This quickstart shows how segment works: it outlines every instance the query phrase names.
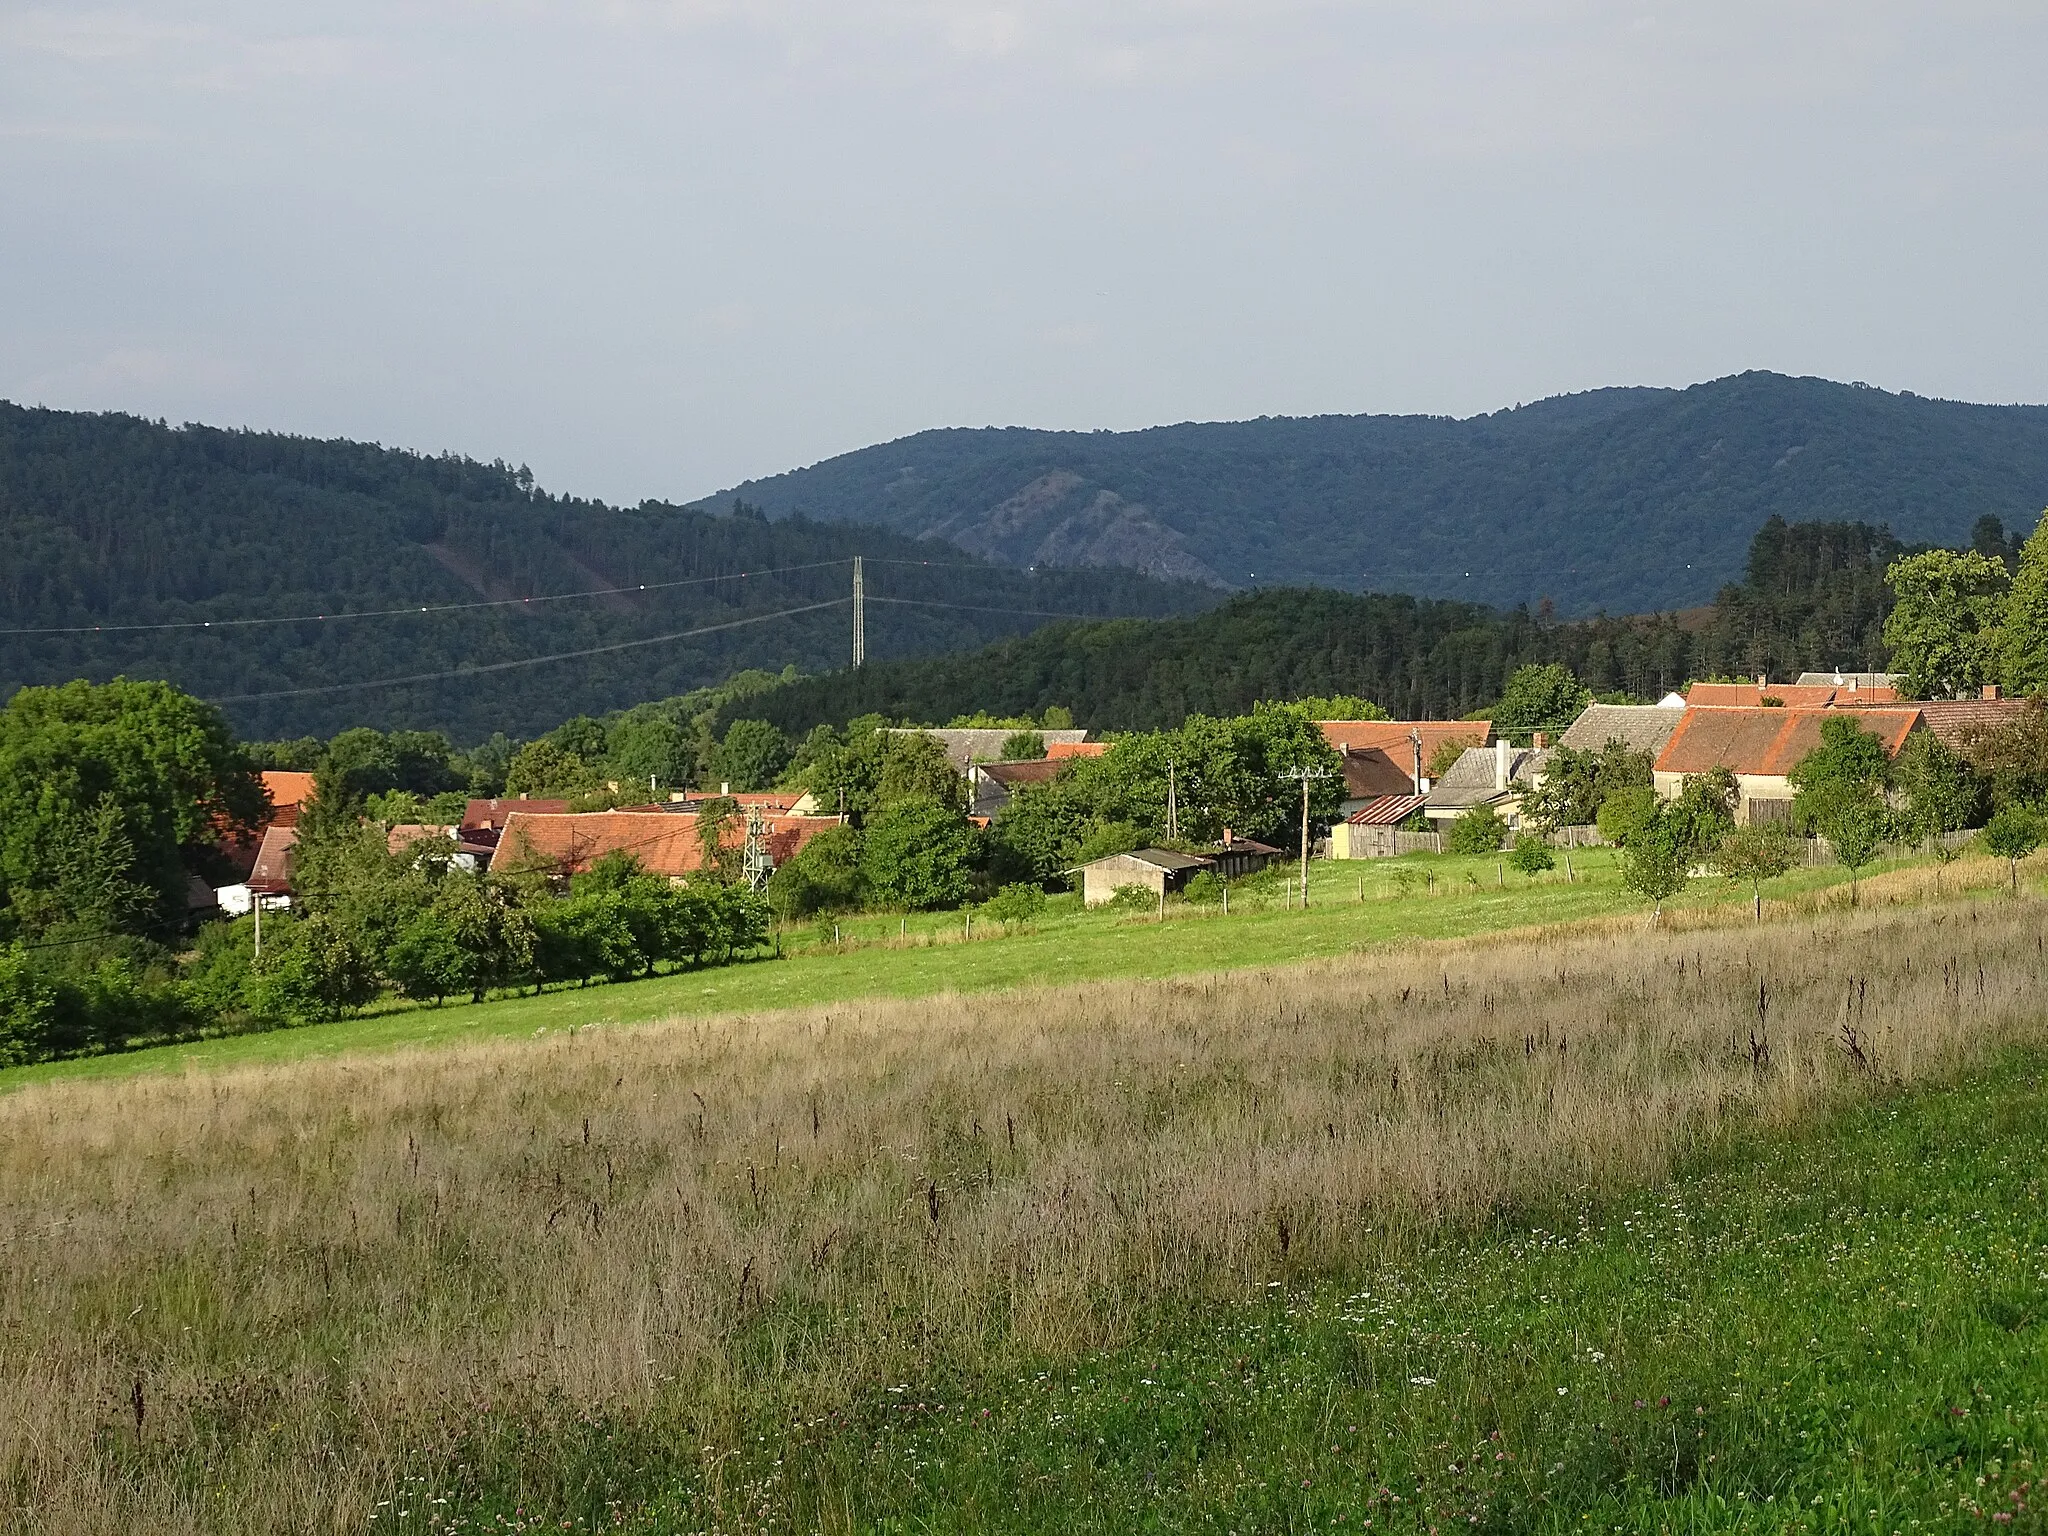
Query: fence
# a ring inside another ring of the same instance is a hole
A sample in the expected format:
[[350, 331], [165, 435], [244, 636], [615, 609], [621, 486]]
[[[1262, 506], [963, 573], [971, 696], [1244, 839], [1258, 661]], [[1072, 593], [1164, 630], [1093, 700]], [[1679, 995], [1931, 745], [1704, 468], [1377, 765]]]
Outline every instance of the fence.
[[1595, 825], [1586, 824], [1561, 827], [1549, 834], [1548, 840], [1552, 846], [1569, 849], [1605, 846], [1605, 840]]

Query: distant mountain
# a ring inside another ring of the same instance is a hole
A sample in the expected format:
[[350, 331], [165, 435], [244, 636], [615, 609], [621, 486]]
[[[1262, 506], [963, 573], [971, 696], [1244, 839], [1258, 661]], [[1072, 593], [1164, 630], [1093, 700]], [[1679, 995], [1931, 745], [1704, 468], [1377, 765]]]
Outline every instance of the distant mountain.
[[1116, 566], [1236, 587], [1288, 584], [1452, 597], [1506, 607], [1550, 596], [1563, 613], [1642, 612], [1702, 604], [1741, 573], [1749, 539], [1769, 518], [1885, 524], [1903, 541], [1961, 543], [1984, 514], [2029, 531], [2048, 500], [2048, 407], [1972, 405], [1755, 371], [1682, 390], [1608, 388], [1472, 418], [1338, 416], [1177, 425], [1124, 433], [1048, 432], [1015, 428], [933, 430], [728, 490], [776, 517], [859, 522], [951, 542], [995, 561]]
[[[495, 733], [538, 734], [564, 719], [685, 692], [745, 667], [825, 669], [848, 659], [850, 556], [867, 557], [869, 655], [881, 659], [973, 647], [1045, 623], [1047, 614], [1166, 615], [1212, 606], [1223, 594], [1114, 569], [1032, 573], [980, 563], [957, 549], [871, 528], [709, 513], [649, 502], [630, 509], [544, 493], [524, 470], [366, 445], [0, 405], [0, 701], [24, 684], [118, 675], [167, 678], [206, 698], [287, 693], [228, 704], [231, 719], [252, 738], [326, 734], [353, 724], [440, 729], [465, 746]], [[225, 621], [459, 605], [464, 611], [252, 625]], [[343, 692], [289, 692], [440, 671], [461, 672], [446, 680]], [[624, 588], [602, 599], [527, 603], [526, 598]], [[531, 667], [491, 667], [566, 652], [596, 652]], [[737, 622], [741, 627], [643, 645], [656, 637]]]

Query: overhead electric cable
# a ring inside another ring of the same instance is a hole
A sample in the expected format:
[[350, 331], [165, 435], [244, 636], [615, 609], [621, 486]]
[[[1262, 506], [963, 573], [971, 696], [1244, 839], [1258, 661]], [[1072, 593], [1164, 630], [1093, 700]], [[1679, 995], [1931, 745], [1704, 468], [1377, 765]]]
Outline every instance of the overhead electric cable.
[[388, 678], [216, 697], [209, 702], [227, 704], [349, 691], [468, 677], [666, 643], [845, 605], [850, 599], [838, 598], [794, 608], [695, 628], [679, 632], [541, 656]]
[[1133, 616], [1129, 615], [1022, 609], [910, 599], [890, 598], [866, 595], [866, 603], [931, 607], [951, 610], [1055, 618], [1064, 618], [1105, 621]]
[[848, 563], [848, 558], [790, 566], [605, 589], [494, 600], [343, 613], [180, 621], [148, 624], [122, 624], [0, 629], [0, 636], [135, 632], [260, 626], [443, 613], [507, 606], [521, 606], [647, 592], [827, 568]]

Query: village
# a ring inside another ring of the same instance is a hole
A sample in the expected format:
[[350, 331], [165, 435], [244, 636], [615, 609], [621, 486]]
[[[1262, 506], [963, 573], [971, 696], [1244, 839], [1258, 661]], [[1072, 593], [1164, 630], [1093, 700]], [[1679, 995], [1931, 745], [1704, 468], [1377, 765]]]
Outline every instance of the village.
[[[1107, 852], [1055, 873], [1093, 908], [1140, 896], [1159, 904], [1207, 875], [1223, 887], [1277, 864], [1378, 859], [1451, 852], [1491, 852], [1533, 837], [1564, 850], [1626, 841], [1601, 829], [1599, 801], [1560, 793], [1555, 769], [1603, 757], [1633, 762], [1659, 802], [1677, 803], [1691, 780], [1725, 773], [1725, 811], [1730, 826], [1793, 829], [1797, 766], [1821, 748], [1828, 721], [1853, 722], [1894, 763], [1922, 733], [1960, 759], [2028, 718], [2031, 706], [1987, 685], [1979, 698], [1915, 702], [1900, 698], [1898, 677], [1880, 673], [1805, 673], [1794, 682], [1702, 682], [1650, 704], [1589, 703], [1561, 732], [1496, 733], [1492, 721], [1315, 720], [1342, 789], [1331, 816], [1310, 814], [1314, 770], [1296, 770], [1304, 815], [1289, 847], [1222, 828], [1213, 840], [1200, 843], [1174, 835], [1188, 815], [1180, 784], [1163, 784], [1165, 838]], [[399, 823], [385, 829], [391, 855], [428, 851], [469, 872], [540, 875], [564, 885], [608, 860], [629, 859], [644, 873], [677, 884], [735, 877], [759, 894], [821, 835], [847, 826], [850, 817], [803, 788], [735, 790], [729, 784], [671, 791], [662, 799], [579, 812], [566, 797], [471, 798], [456, 824]], [[1022, 732], [1043, 755], [1005, 759], [1021, 732], [1011, 727], [894, 727], [935, 744], [957, 777], [965, 821], [984, 832], [1012, 806], [1115, 746], [1071, 727]], [[266, 769], [261, 776], [273, 809], [259, 836], [239, 843], [245, 877], [209, 893], [230, 917], [291, 909], [299, 814], [315, 793], [313, 773]], [[1967, 832], [1965, 824], [1924, 829], [1941, 836]]]

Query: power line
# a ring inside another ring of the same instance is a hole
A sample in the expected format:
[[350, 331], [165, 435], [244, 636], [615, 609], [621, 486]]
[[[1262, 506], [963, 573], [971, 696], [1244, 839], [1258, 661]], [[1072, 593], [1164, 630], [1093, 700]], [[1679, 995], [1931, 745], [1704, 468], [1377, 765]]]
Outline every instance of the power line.
[[849, 598], [838, 598], [808, 605], [652, 637], [529, 658], [394, 677], [218, 697], [209, 702], [227, 704], [340, 692], [469, 677], [655, 645], [841, 606], [849, 602]]
[[353, 619], [427, 615], [508, 606], [519, 606], [665, 590], [827, 568], [848, 563], [847, 558], [792, 566], [614, 588], [494, 600], [330, 614], [178, 621], [160, 623], [0, 629], [0, 636], [15, 636], [139, 632], [279, 625]]
[[871, 604], [881, 603], [906, 606], [919, 606], [962, 611], [1054, 618], [1063, 618], [1104, 621], [1133, 616], [1111, 614], [1021, 609], [921, 600], [879, 597], [868, 593], [864, 601]]

